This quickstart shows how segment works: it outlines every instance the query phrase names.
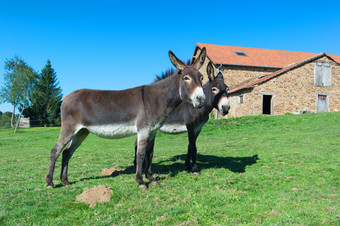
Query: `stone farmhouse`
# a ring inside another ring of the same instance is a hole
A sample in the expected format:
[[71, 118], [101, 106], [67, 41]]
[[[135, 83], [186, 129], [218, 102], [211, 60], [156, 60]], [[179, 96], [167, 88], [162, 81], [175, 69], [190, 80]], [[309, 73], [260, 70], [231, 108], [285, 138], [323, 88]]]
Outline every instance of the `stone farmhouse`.
[[[227, 117], [237, 117], [247, 115], [281, 115], [287, 113], [326, 112], [340, 111], [340, 55], [334, 55], [323, 53], [318, 54], [312, 53], [240, 47], [216, 45], [197, 43], [193, 56], [193, 61], [202, 48], [206, 47], [208, 56], [205, 65], [211, 60], [216, 70], [223, 73], [225, 81], [229, 88], [231, 110]], [[201, 73], [205, 74], [205, 68], [201, 68]]]

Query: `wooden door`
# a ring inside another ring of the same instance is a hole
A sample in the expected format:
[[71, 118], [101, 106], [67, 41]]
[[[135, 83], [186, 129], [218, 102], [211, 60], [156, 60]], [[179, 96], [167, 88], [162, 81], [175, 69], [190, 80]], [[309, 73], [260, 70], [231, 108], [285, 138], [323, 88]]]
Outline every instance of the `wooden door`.
[[328, 100], [327, 95], [318, 94], [320, 95], [318, 95], [317, 104], [317, 112], [328, 112]]

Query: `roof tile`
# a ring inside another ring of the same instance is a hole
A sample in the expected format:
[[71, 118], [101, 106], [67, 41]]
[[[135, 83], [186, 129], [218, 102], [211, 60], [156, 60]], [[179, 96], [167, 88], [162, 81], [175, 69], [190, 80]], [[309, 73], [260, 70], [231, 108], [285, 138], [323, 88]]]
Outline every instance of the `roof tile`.
[[[288, 65], [301, 61], [305, 59], [310, 58], [316, 55], [316, 53], [276, 50], [255, 48], [227, 46], [210, 44], [197, 43], [197, 46], [200, 48], [206, 47], [209, 58], [216, 64], [220, 63], [224, 64], [239, 65], [260, 66], [267, 67], [275, 67], [282, 68]], [[330, 55], [335, 61], [340, 62], [340, 55]], [[237, 52], [242, 52], [246, 54], [246, 56], [240, 56], [235, 53]]]

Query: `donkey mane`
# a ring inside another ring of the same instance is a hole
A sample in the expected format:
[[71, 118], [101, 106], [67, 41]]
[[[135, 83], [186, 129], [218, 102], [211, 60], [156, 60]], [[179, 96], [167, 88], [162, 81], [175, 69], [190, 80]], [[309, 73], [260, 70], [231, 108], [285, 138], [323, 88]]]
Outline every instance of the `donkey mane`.
[[[174, 69], [176, 68], [170, 67], [172, 68], [169, 68], [164, 72], [161, 73], [161, 75], [156, 75], [156, 79], [155, 77], [154, 82], [157, 82], [162, 80], [166, 78], [175, 74], [178, 70]], [[192, 63], [190, 59], [188, 60], [187, 61], [185, 65], [189, 66], [193, 64]]]

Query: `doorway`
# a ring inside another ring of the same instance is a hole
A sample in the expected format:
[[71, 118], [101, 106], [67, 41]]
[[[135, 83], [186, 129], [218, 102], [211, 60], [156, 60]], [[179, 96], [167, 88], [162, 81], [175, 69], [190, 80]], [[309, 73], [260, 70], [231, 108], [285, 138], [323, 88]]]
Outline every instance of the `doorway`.
[[328, 112], [328, 96], [324, 94], [317, 94], [317, 112]]
[[273, 95], [262, 95], [262, 114], [271, 115], [272, 113], [272, 105], [273, 107], [272, 102], [274, 100], [272, 100]]

